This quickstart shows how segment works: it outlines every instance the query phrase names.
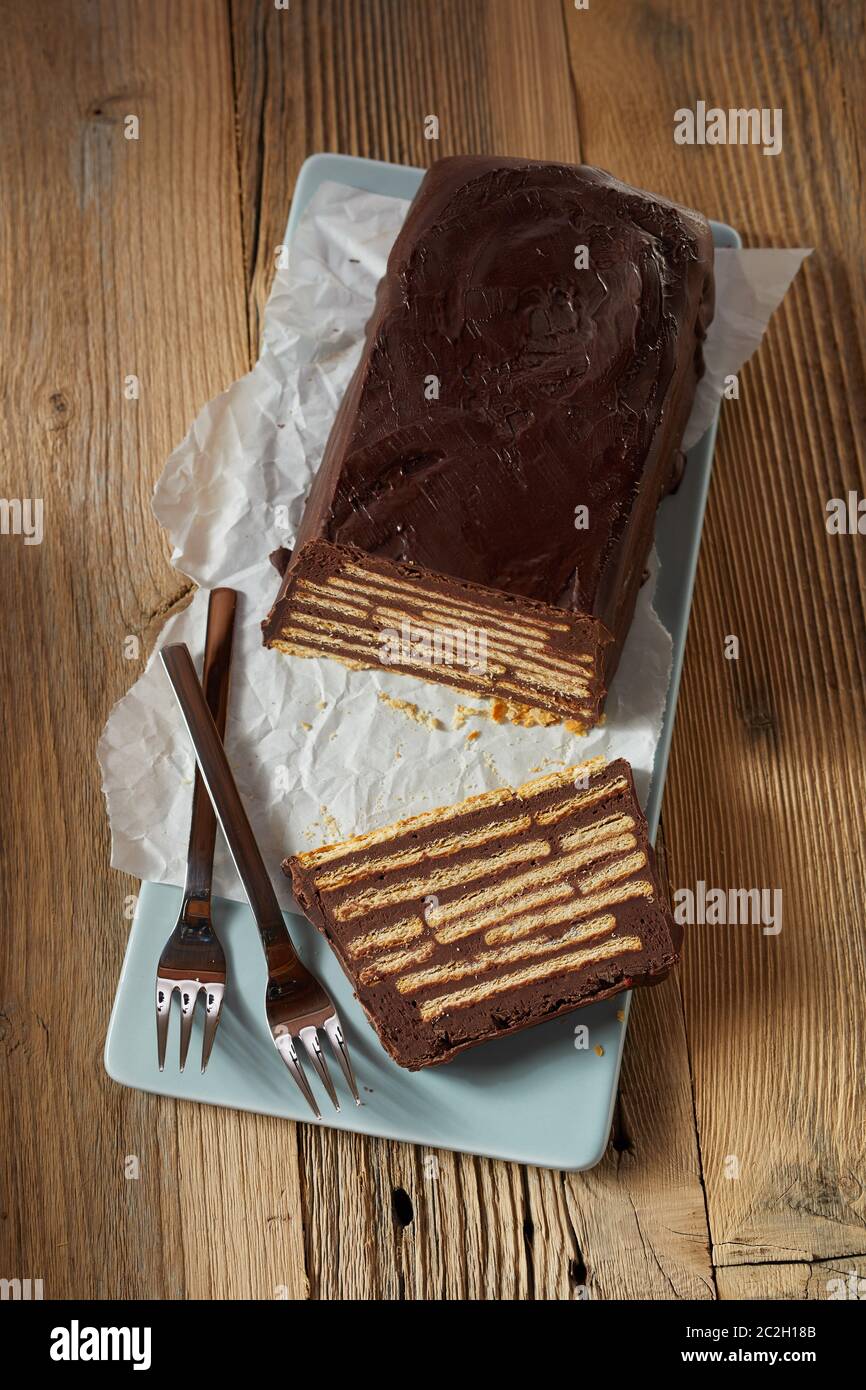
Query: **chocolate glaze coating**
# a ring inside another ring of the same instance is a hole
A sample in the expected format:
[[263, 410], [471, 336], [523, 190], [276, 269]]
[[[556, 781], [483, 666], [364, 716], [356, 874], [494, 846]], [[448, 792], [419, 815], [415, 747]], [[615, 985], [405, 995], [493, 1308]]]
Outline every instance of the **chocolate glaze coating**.
[[[595, 616], [614, 634], [605, 676], [610, 679], [628, 628], [651, 543], [657, 502], [675, 480], [679, 445], [702, 367], [701, 346], [713, 309], [712, 240], [702, 216], [624, 185], [601, 170], [485, 156], [441, 159], [426, 175], [391, 254], [378, 294], [360, 364], [344, 397], [305, 510], [297, 547], [317, 536]], [[589, 507], [589, 529], [575, 529], [575, 507]], [[588, 269], [575, 268], [576, 247], [588, 247]], [[432, 376], [438, 381], [438, 400], [426, 398]]]

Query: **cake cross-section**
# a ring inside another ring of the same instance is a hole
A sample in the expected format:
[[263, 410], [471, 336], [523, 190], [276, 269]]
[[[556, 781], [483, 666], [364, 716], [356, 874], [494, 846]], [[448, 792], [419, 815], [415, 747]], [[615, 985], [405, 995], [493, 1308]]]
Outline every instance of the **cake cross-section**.
[[316, 539], [305, 545], [288, 573], [286, 586], [264, 627], [266, 644], [299, 657], [327, 656], [353, 667], [378, 667], [440, 683], [476, 697], [497, 699], [504, 715], [522, 723], [570, 722], [576, 732], [583, 732], [597, 721], [605, 691], [600, 669], [610, 636], [599, 622], [579, 614], [428, 571], [419, 566], [383, 561], [354, 548]]
[[677, 961], [681, 937], [663, 893], [628, 763], [598, 760], [534, 779], [516, 788], [503, 787], [285, 860], [298, 903], [334, 949], [384, 1047], [399, 1065], [414, 1070], [444, 1062], [466, 1048], [541, 1022], [635, 986], [660, 981]]

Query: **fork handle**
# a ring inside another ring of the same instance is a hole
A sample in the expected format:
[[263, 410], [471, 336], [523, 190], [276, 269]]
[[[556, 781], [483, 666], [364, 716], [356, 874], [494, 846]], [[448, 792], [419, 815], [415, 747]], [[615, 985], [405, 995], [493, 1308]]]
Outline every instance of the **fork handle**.
[[[197, 766], [194, 783], [183, 910], [183, 916], [187, 926], [194, 927], [201, 922], [209, 924], [214, 852], [217, 823], [212, 804]], [[224, 738], [228, 701], [230, 664], [237, 595], [232, 589], [220, 587], [210, 591], [202, 679], [202, 687], [220, 739]]]
[[254, 915], [271, 976], [282, 972], [296, 957], [269, 874], [257, 845], [221, 740], [185, 644], [171, 644], [161, 648], [160, 657], [173, 688], [195, 751], [199, 768]]

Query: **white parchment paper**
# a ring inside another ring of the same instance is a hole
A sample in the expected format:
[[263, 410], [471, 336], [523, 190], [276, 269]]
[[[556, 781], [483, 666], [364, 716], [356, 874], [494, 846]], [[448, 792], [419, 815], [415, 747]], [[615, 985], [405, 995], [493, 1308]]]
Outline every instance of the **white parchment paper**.
[[[359, 357], [365, 327], [387, 256], [409, 204], [328, 182], [319, 189], [298, 224], [287, 268], [278, 269], [266, 311], [261, 356], [254, 369], [204, 408], [186, 438], [170, 458], [155, 491], [153, 510], [173, 543], [173, 564], [202, 587], [188, 608], [165, 624], [159, 643], [185, 641], [200, 664], [205, 634], [208, 588], [227, 584], [240, 592], [226, 746], [256, 834], [283, 904], [291, 905], [290, 889], [278, 866], [287, 854], [598, 753], [630, 760], [641, 795], [646, 797], [669, 681], [672, 642], [651, 608], [657, 562], [639, 597], [636, 615], [609, 698], [605, 726], [580, 739], [559, 727], [523, 729], [478, 717], [457, 730], [452, 722], [463, 695], [395, 673], [348, 671], [332, 661], [292, 659], [262, 648], [260, 627], [280, 584], [267, 555], [279, 545], [291, 546], [310, 481], [318, 467], [339, 400]], [[153, 654], [144, 673], [111, 712], [98, 749], [112, 834], [112, 865], [145, 880], [183, 884], [195, 763], [166, 676]], [[707, 343], [707, 369], [687, 431], [687, 448], [706, 432], [727, 378], [750, 356], [807, 251], [716, 251], [717, 310]], [[215, 892], [240, 899], [243, 891], [220, 837], [215, 861]], [[429, 721], [421, 725], [379, 697], [412, 703]]]

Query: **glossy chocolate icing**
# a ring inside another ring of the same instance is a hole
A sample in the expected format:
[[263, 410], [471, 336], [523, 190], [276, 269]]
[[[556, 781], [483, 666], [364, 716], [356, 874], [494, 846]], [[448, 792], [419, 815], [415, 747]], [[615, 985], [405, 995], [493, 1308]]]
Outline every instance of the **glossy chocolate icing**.
[[[427, 173], [392, 251], [372, 315], [362, 359], [344, 398], [304, 514], [298, 545], [319, 535], [450, 575], [593, 614], [614, 634], [606, 671], [609, 679], [629, 624], [651, 545], [657, 502], [676, 479], [677, 453], [701, 367], [701, 346], [714, 306], [710, 228], [700, 215], [634, 189], [595, 169], [484, 156], [443, 159]], [[589, 529], [575, 528], [575, 508], [589, 507]], [[588, 247], [588, 269], [575, 268], [576, 248]], [[431, 376], [438, 381], [438, 399], [428, 399]]]

